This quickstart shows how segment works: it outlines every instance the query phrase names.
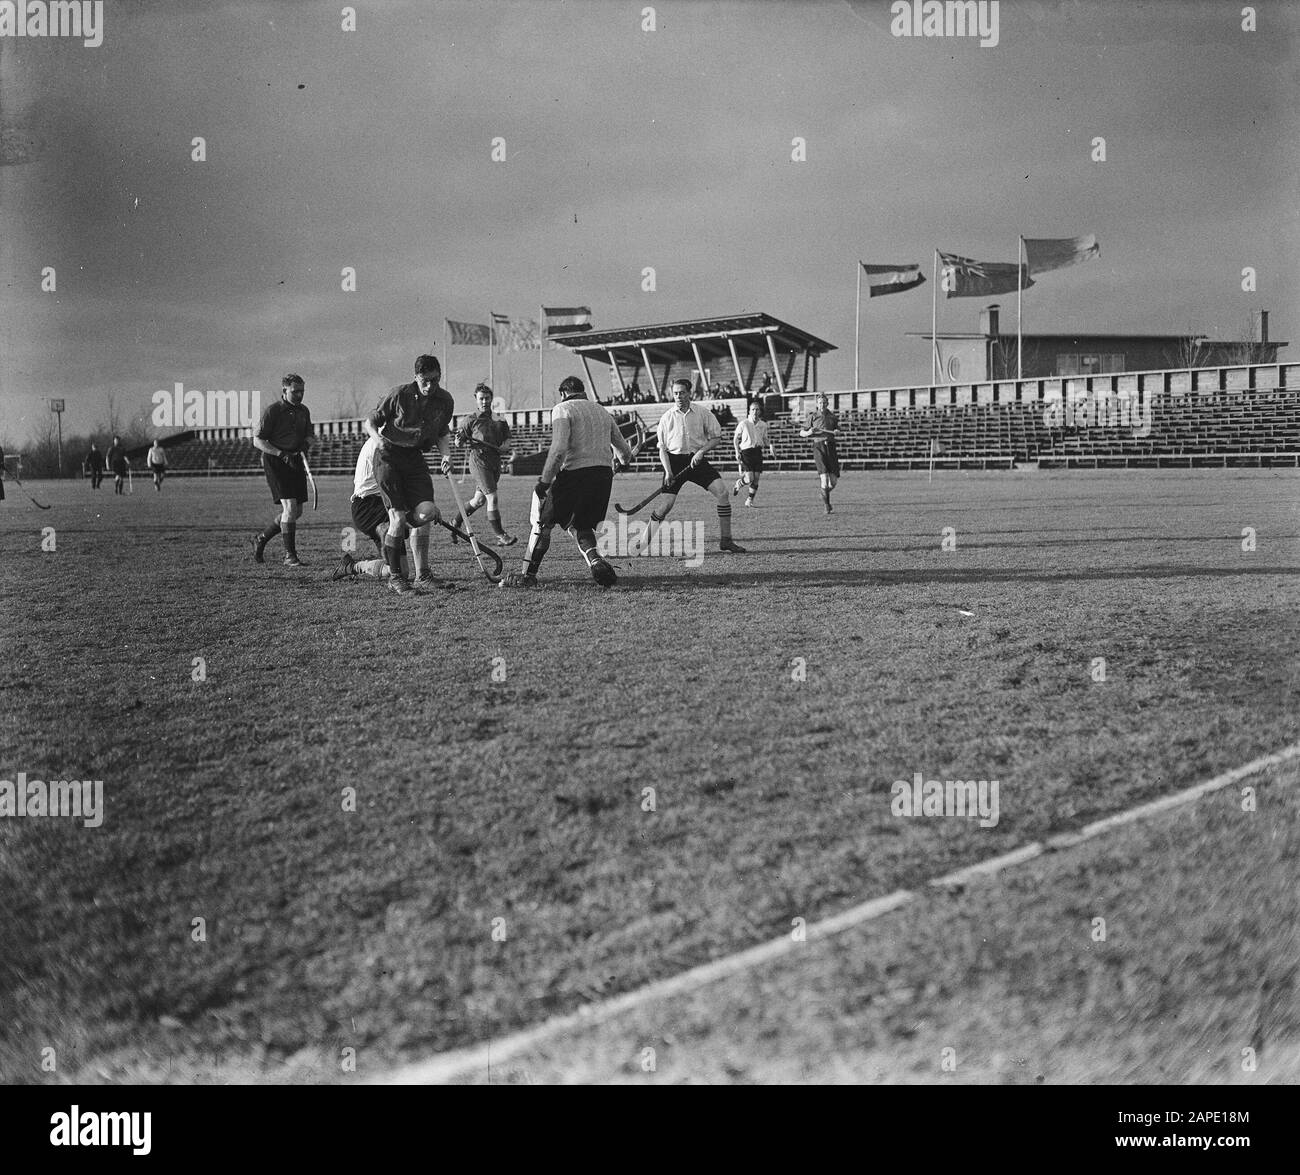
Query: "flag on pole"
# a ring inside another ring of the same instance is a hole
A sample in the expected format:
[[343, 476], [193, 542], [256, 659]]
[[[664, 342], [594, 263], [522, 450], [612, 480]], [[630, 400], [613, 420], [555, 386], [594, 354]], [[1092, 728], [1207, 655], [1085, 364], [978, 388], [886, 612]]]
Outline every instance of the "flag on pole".
[[542, 307], [546, 336], [592, 330], [590, 307], [566, 307], [550, 308]]
[[1071, 238], [1055, 239], [1023, 239], [1029, 274], [1038, 274], [1076, 264], [1099, 256], [1099, 244], [1094, 234]]
[[492, 312], [492, 317], [498, 350], [534, 350], [540, 348], [539, 329], [536, 320], [519, 320]]
[[446, 320], [450, 335], [450, 344], [466, 346], [491, 346], [493, 342], [493, 332], [490, 326], [482, 324], [460, 322], [452, 320]]
[[863, 271], [868, 277], [869, 298], [905, 291], [916, 287], [925, 282], [925, 275], [920, 272], [919, 265], [874, 265], [860, 262]]
[[1026, 266], [1013, 263], [983, 262], [939, 251], [939, 256], [942, 269], [942, 286], [948, 299], [956, 297], [985, 296], [1010, 292], [1031, 287], [1034, 283]]

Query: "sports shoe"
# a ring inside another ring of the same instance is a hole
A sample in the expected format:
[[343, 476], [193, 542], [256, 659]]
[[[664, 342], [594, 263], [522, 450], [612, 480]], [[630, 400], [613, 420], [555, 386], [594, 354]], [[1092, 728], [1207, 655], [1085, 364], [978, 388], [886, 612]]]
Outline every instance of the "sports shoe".
[[288, 566], [297, 567], [304, 565], [296, 554], [286, 554], [283, 560], [284, 565]]
[[594, 581], [602, 587], [607, 588], [614, 586], [618, 580], [617, 572], [606, 560], [599, 558], [590, 564], [590, 570]]
[[756, 508], [754, 500], [752, 497], [746, 499], [745, 506], [751, 508]]
[[252, 538], [253, 550], [253, 557], [256, 563], [264, 563], [264, 552], [267, 540], [263, 534], [259, 533]]
[[410, 583], [402, 576], [390, 576], [386, 581], [389, 589], [395, 593], [401, 595], [405, 595], [414, 594], [414, 589]]
[[829, 515], [833, 513], [833, 507], [828, 503], [826, 503], [824, 509], [824, 514]]
[[507, 533], [502, 533], [496, 540], [497, 547], [509, 547], [514, 545], [518, 542], [518, 538]]
[[355, 560], [352, 555], [348, 553], [344, 553], [331, 576], [332, 580], [336, 581], [347, 578], [355, 573]]
[[720, 551], [735, 553], [745, 553], [746, 549], [730, 539], [720, 540], [719, 547]]
[[539, 586], [536, 575], [531, 573], [513, 572], [504, 576], [500, 582], [499, 587], [524, 588], [535, 588]]
[[430, 569], [426, 568], [417, 577], [414, 583], [418, 586], [423, 586], [427, 588], [438, 588], [454, 590], [457, 585], [452, 581], [445, 581], [437, 579], [433, 574]]
[[733, 497], [737, 495], [742, 487], [743, 483], [743, 479], [738, 479], [734, 484], [731, 492]]

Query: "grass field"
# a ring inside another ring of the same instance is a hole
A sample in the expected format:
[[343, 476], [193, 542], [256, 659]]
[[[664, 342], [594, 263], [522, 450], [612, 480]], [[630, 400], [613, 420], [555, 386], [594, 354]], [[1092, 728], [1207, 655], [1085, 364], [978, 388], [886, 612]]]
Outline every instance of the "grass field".
[[[53, 510], [36, 511], [12, 484], [0, 512], [4, 778], [103, 779], [104, 822], [0, 817], [0, 1077], [11, 1082], [130, 1080], [352, 1080], [518, 1029], [789, 932], [792, 927], [1190, 785], [1300, 740], [1299, 476], [1272, 472], [1025, 473], [987, 475], [849, 474], [824, 517], [811, 474], [768, 476], [755, 509], [735, 511], [743, 555], [683, 560], [617, 558], [621, 585], [605, 593], [590, 582], [569, 539], [557, 535], [536, 593], [492, 590], [464, 553], [434, 537], [434, 564], [457, 588], [399, 600], [373, 581], [329, 582], [347, 515], [347, 479], [322, 479], [321, 506], [299, 533], [305, 569], [251, 563], [247, 538], [273, 514], [260, 482], [177, 480], [124, 497], [78, 484], [28, 484]], [[1239, 789], [957, 895], [938, 895], [787, 961], [536, 1052], [505, 1076], [508, 1080], [1240, 1080], [1239, 1048], [1258, 1047], [1257, 1080], [1300, 1080], [1300, 1009], [1295, 771], [1258, 779], [1258, 810], [1241, 812]], [[999, 780], [998, 822], [892, 814], [891, 783], [923, 777]], [[716, 530], [710, 498], [687, 487], [673, 516]], [[529, 480], [506, 481], [504, 520], [522, 536]], [[644, 477], [615, 483], [621, 501], [649, 492]], [[936, 1053], [948, 1043], [966, 1066], [941, 1074]], [[652, 1075], [634, 1063], [647, 1044], [661, 1056]], [[1106, 945], [1089, 937], [1096, 916], [1112, 927]], [[356, 1049], [356, 1076], [340, 1069], [342, 1049]]]

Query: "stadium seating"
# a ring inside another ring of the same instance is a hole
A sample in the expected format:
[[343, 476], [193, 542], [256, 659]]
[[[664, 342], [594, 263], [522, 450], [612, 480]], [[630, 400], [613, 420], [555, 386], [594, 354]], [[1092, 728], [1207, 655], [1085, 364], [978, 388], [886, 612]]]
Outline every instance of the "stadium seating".
[[[1154, 402], [1148, 436], [1128, 425], [1049, 426], [1041, 402], [843, 411], [838, 448], [845, 469], [923, 469], [933, 461], [936, 468], [1005, 469], [1035, 461], [1041, 468], [1153, 466], [1300, 465], [1300, 390], [1257, 389], [1160, 396]], [[260, 455], [248, 439], [195, 440], [169, 448], [172, 472], [179, 475], [245, 476], [261, 471]], [[768, 466], [779, 470], [813, 469], [809, 441], [798, 436], [800, 422], [782, 413], [769, 423], [776, 457]], [[313, 448], [312, 463], [315, 473], [352, 474], [364, 435], [318, 437]], [[548, 424], [529, 423], [518, 426], [513, 433], [514, 473], [535, 475], [551, 436]], [[653, 439], [637, 460], [636, 469], [649, 472], [659, 468]], [[725, 463], [731, 463], [730, 427], [726, 428]]]

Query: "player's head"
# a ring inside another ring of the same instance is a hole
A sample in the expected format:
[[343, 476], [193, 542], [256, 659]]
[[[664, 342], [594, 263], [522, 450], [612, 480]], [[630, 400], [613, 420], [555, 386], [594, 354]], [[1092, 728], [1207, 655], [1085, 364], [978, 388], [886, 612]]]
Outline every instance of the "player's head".
[[692, 392], [690, 380], [680, 377], [672, 382], [672, 393], [679, 409], [684, 411], [690, 404]]
[[585, 398], [586, 394], [585, 387], [581, 379], [574, 376], [568, 376], [560, 383], [559, 390], [561, 397], [566, 400], [570, 399]]
[[817, 401], [818, 407], [824, 410], [828, 405], [828, 397], [826, 393], [822, 392], [817, 394]]
[[426, 394], [437, 385], [441, 375], [441, 366], [439, 361], [435, 356], [425, 354], [418, 357], [415, 362], [414, 369], [417, 384], [421, 392]]
[[120, 436], [115, 434], [113, 437], [113, 445], [116, 446], [120, 444]]
[[490, 386], [485, 383], [479, 383], [476, 387], [474, 392], [475, 400], [481, 412], [485, 413], [490, 411], [494, 394]]
[[748, 414], [750, 419], [756, 421], [762, 418], [762, 406], [759, 400], [752, 400], [748, 407]]
[[305, 395], [305, 382], [299, 374], [289, 373], [282, 378], [282, 396], [294, 404], [301, 404]]

